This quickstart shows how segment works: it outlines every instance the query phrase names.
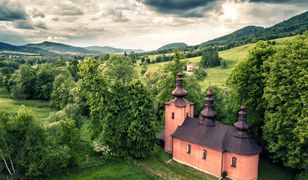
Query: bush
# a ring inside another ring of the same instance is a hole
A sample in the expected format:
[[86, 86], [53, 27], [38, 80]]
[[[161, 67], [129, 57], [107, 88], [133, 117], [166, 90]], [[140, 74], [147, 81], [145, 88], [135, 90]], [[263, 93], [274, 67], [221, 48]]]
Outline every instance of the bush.
[[195, 66], [193, 73], [196, 77], [198, 80], [202, 80], [206, 78], [207, 74], [206, 70], [202, 67], [200, 66], [196, 67]]
[[306, 171], [305, 171], [301, 172], [301, 173], [297, 175], [295, 179], [298, 180], [307, 180], [308, 178], [308, 172]]
[[225, 171], [223, 171], [221, 175], [224, 179], [225, 178], [227, 177], [227, 172]]

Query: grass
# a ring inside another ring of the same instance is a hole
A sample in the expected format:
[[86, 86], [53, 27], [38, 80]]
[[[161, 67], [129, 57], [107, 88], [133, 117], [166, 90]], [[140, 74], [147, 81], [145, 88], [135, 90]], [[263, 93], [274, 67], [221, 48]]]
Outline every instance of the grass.
[[135, 164], [142, 169], [147, 173], [159, 179], [169, 179], [182, 180], [189, 179], [193, 180], [196, 179], [202, 179], [211, 180], [218, 179], [214, 177], [201, 172], [194, 169], [190, 167], [177, 163], [173, 161], [166, 163], [171, 159], [171, 155], [166, 153], [161, 149], [156, 147], [151, 157], [148, 158], [143, 160], [135, 161]]
[[293, 180], [295, 177], [295, 173], [289, 171], [282, 167], [272, 163], [268, 160], [264, 159], [260, 159], [259, 163], [259, 175], [258, 179], [261, 180]]
[[0, 104], [1, 110], [4, 110], [10, 112], [15, 112], [19, 110], [19, 109], [23, 109], [30, 110], [33, 114], [35, 116], [35, 120], [39, 123], [41, 124], [45, 123], [47, 118], [51, 115], [57, 112], [56, 110], [48, 107], [48, 103], [49, 104], [47, 101], [29, 100], [17, 100], [11, 99], [8, 92], [3, 89], [0, 89]]
[[48, 180], [91, 180], [98, 179], [119, 180], [125, 179], [130, 180], [139, 180], [154, 179], [154, 178], [146, 174], [140, 169], [133, 164], [132, 162], [127, 161], [124, 161], [120, 162], [112, 162], [101, 166], [83, 169], [71, 169], [68, 171], [58, 176], [53, 176], [55, 177], [48, 178]]
[[[206, 70], [208, 74], [208, 75], [204, 80], [200, 81], [200, 84], [202, 88], [202, 90], [205, 90], [208, 86], [212, 86], [214, 85], [220, 87], [226, 87], [226, 81], [228, 77], [239, 62], [243, 61], [247, 56], [250, 50], [254, 47], [255, 47], [256, 43], [251, 43], [253, 44], [249, 44], [222, 51], [219, 52], [219, 56], [226, 61], [226, 62], [228, 66], [225, 68], [220, 67], [208, 68]], [[148, 71], [151, 72], [156, 72], [169, 62], [163, 62], [161, 63], [148, 64]], [[293, 37], [288, 37], [276, 39], [275, 38], [276, 46], [280, 46], [284, 44], [288, 41], [294, 38], [296, 36], [291, 36]], [[197, 63], [201, 60], [201, 56], [197, 57], [190, 58], [184, 59], [182, 60], [184, 61], [189, 61], [187, 62]]]

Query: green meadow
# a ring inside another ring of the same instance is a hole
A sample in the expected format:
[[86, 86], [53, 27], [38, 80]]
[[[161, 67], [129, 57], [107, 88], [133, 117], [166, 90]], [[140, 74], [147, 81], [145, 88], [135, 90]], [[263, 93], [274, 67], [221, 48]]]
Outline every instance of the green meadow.
[[[227, 67], [225, 68], [220, 67], [206, 68], [207, 76], [204, 80], [200, 81], [200, 84], [202, 88], [202, 90], [204, 90], [209, 86], [227, 87], [226, 86], [226, 81], [228, 77], [236, 65], [240, 62], [244, 60], [247, 56], [249, 52], [256, 44], [252, 43], [253, 44], [249, 44], [222, 51], [219, 52], [219, 56], [223, 59], [224, 59], [227, 64]], [[156, 72], [169, 62], [163, 62], [159, 63], [149, 64], [147, 67], [147, 71], [152, 72]], [[281, 38], [273, 40], [276, 42], [275, 46], [280, 46], [284, 44], [288, 41], [294, 38], [295, 37], [284, 37], [286, 38]], [[201, 58], [201, 56], [197, 57], [190, 58], [184, 59], [182, 59], [182, 61], [186, 61], [192, 63], [196, 63], [200, 62]], [[136, 69], [140, 69], [139, 65], [138, 67], [137, 65]]]

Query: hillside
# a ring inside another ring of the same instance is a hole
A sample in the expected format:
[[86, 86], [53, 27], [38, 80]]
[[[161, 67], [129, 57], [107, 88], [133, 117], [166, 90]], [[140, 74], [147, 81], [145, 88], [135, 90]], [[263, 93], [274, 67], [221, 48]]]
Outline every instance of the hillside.
[[156, 50], [159, 51], [174, 49], [174, 48], [181, 49], [186, 48], [188, 45], [184, 43], [170, 43], [172, 44], [168, 44], [161, 47]]
[[77, 47], [64, 44], [52, 42], [45, 41], [45, 42], [34, 44], [28, 44], [23, 46], [26, 47], [34, 47], [46, 50], [48, 51], [57, 53], [62, 54], [98, 54], [98, 52], [85, 49], [86, 48]]
[[13, 45], [5, 43], [0, 42], [0, 51], [12, 51], [16, 52], [33, 53], [43, 55], [45, 55], [52, 54], [47, 51], [36, 47], [32, 47], [18, 46]]
[[222, 46], [231, 42], [246, 43], [252, 41], [256, 41], [256, 35], [259, 34], [263, 33], [265, 29], [263, 27], [253, 26], [247, 26], [232, 33], [215, 39], [213, 40], [207, 41], [207, 42], [202, 44], [202, 46], [206, 46], [210, 45], [217, 46]]
[[22, 52], [32, 53], [36, 53], [42, 55], [49, 55], [54, 53], [61, 54], [68, 54], [72, 55], [76, 54], [83, 55], [104, 54], [121, 54], [125, 52], [129, 53], [132, 52], [138, 53], [143, 52], [145, 51], [141, 49], [123, 49], [106, 46], [100, 47], [102, 46], [100, 46], [78, 47], [65, 44], [46, 41], [45, 42], [39, 43], [28, 44], [20, 46], [17, 46], [5, 43], [0, 42], [0, 51]]
[[117, 48], [106, 46], [89, 46], [84, 48], [91, 51], [94, 51], [98, 52], [102, 54], [121, 54], [125, 52], [129, 53], [131, 52], [140, 53], [145, 51], [141, 49], [125, 49]]
[[[252, 49], [255, 45], [255, 43], [250, 43], [252, 44], [248, 44], [240, 46], [219, 52], [219, 56], [225, 60], [228, 65], [226, 69], [220, 68], [222, 67], [207, 68], [206, 71], [208, 75], [204, 80], [199, 82], [202, 88], [202, 90], [205, 90], [209, 85], [213, 85], [223, 87], [225, 87], [226, 81], [229, 75], [237, 64], [246, 58], [248, 54], [250, 49]], [[154, 72], [160, 69], [169, 62], [164, 62], [160, 63], [148, 64], [148, 71], [150, 72]], [[282, 38], [276, 39], [275, 38], [276, 46], [284, 45], [282, 44], [284, 44], [291, 39], [295, 37], [293, 36], [289, 37]], [[201, 60], [201, 56], [196, 57], [184, 59], [182, 60], [184, 61], [189, 61], [187, 62], [197, 63]]]
[[200, 47], [217, 46], [223, 46], [227, 48], [249, 43], [253, 43], [259, 40], [267, 40], [284, 37], [290, 36], [301, 33], [308, 29], [308, 11], [281, 22], [271, 27], [266, 28], [254, 26], [249, 26], [245, 27], [227, 35], [208, 41], [203, 43], [199, 45]]

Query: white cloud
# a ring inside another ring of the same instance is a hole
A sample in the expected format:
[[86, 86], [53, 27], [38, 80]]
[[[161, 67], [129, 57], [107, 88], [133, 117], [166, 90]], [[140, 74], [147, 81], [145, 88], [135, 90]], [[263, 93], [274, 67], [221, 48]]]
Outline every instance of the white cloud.
[[[211, 3], [206, 7], [195, 7], [190, 13], [202, 14], [202, 17], [186, 17], [194, 14], [185, 14], [188, 16], [180, 16], [177, 14], [166, 14], [156, 10], [143, 3], [141, 0], [113, 0], [109, 1], [93, 0], [65, 0], [61, 1], [45, 0], [24, 0], [19, 2], [19, 9], [14, 8], [14, 12], [27, 12], [29, 16], [25, 15], [25, 19], [16, 21], [12, 19], [8, 19], [4, 21], [0, 19], [0, 26], [8, 28], [11, 34], [15, 32], [18, 37], [23, 35], [23, 41], [34, 42], [49, 40], [82, 46], [93, 45], [107, 45], [126, 48], [132, 48], [155, 49], [166, 43], [175, 42], [184, 42], [191, 45], [197, 44], [205, 41], [231, 32], [239, 28], [250, 25], [270, 26], [281, 21], [306, 10], [308, 7], [308, 3], [295, 4], [297, 3], [252, 3], [247, 1], [219, 0], [218, 3]], [[18, 38], [13, 39], [12, 35], [12, 40], [6, 42], [13, 42], [18, 43]], [[20, 27], [27, 28], [22, 30]]]

